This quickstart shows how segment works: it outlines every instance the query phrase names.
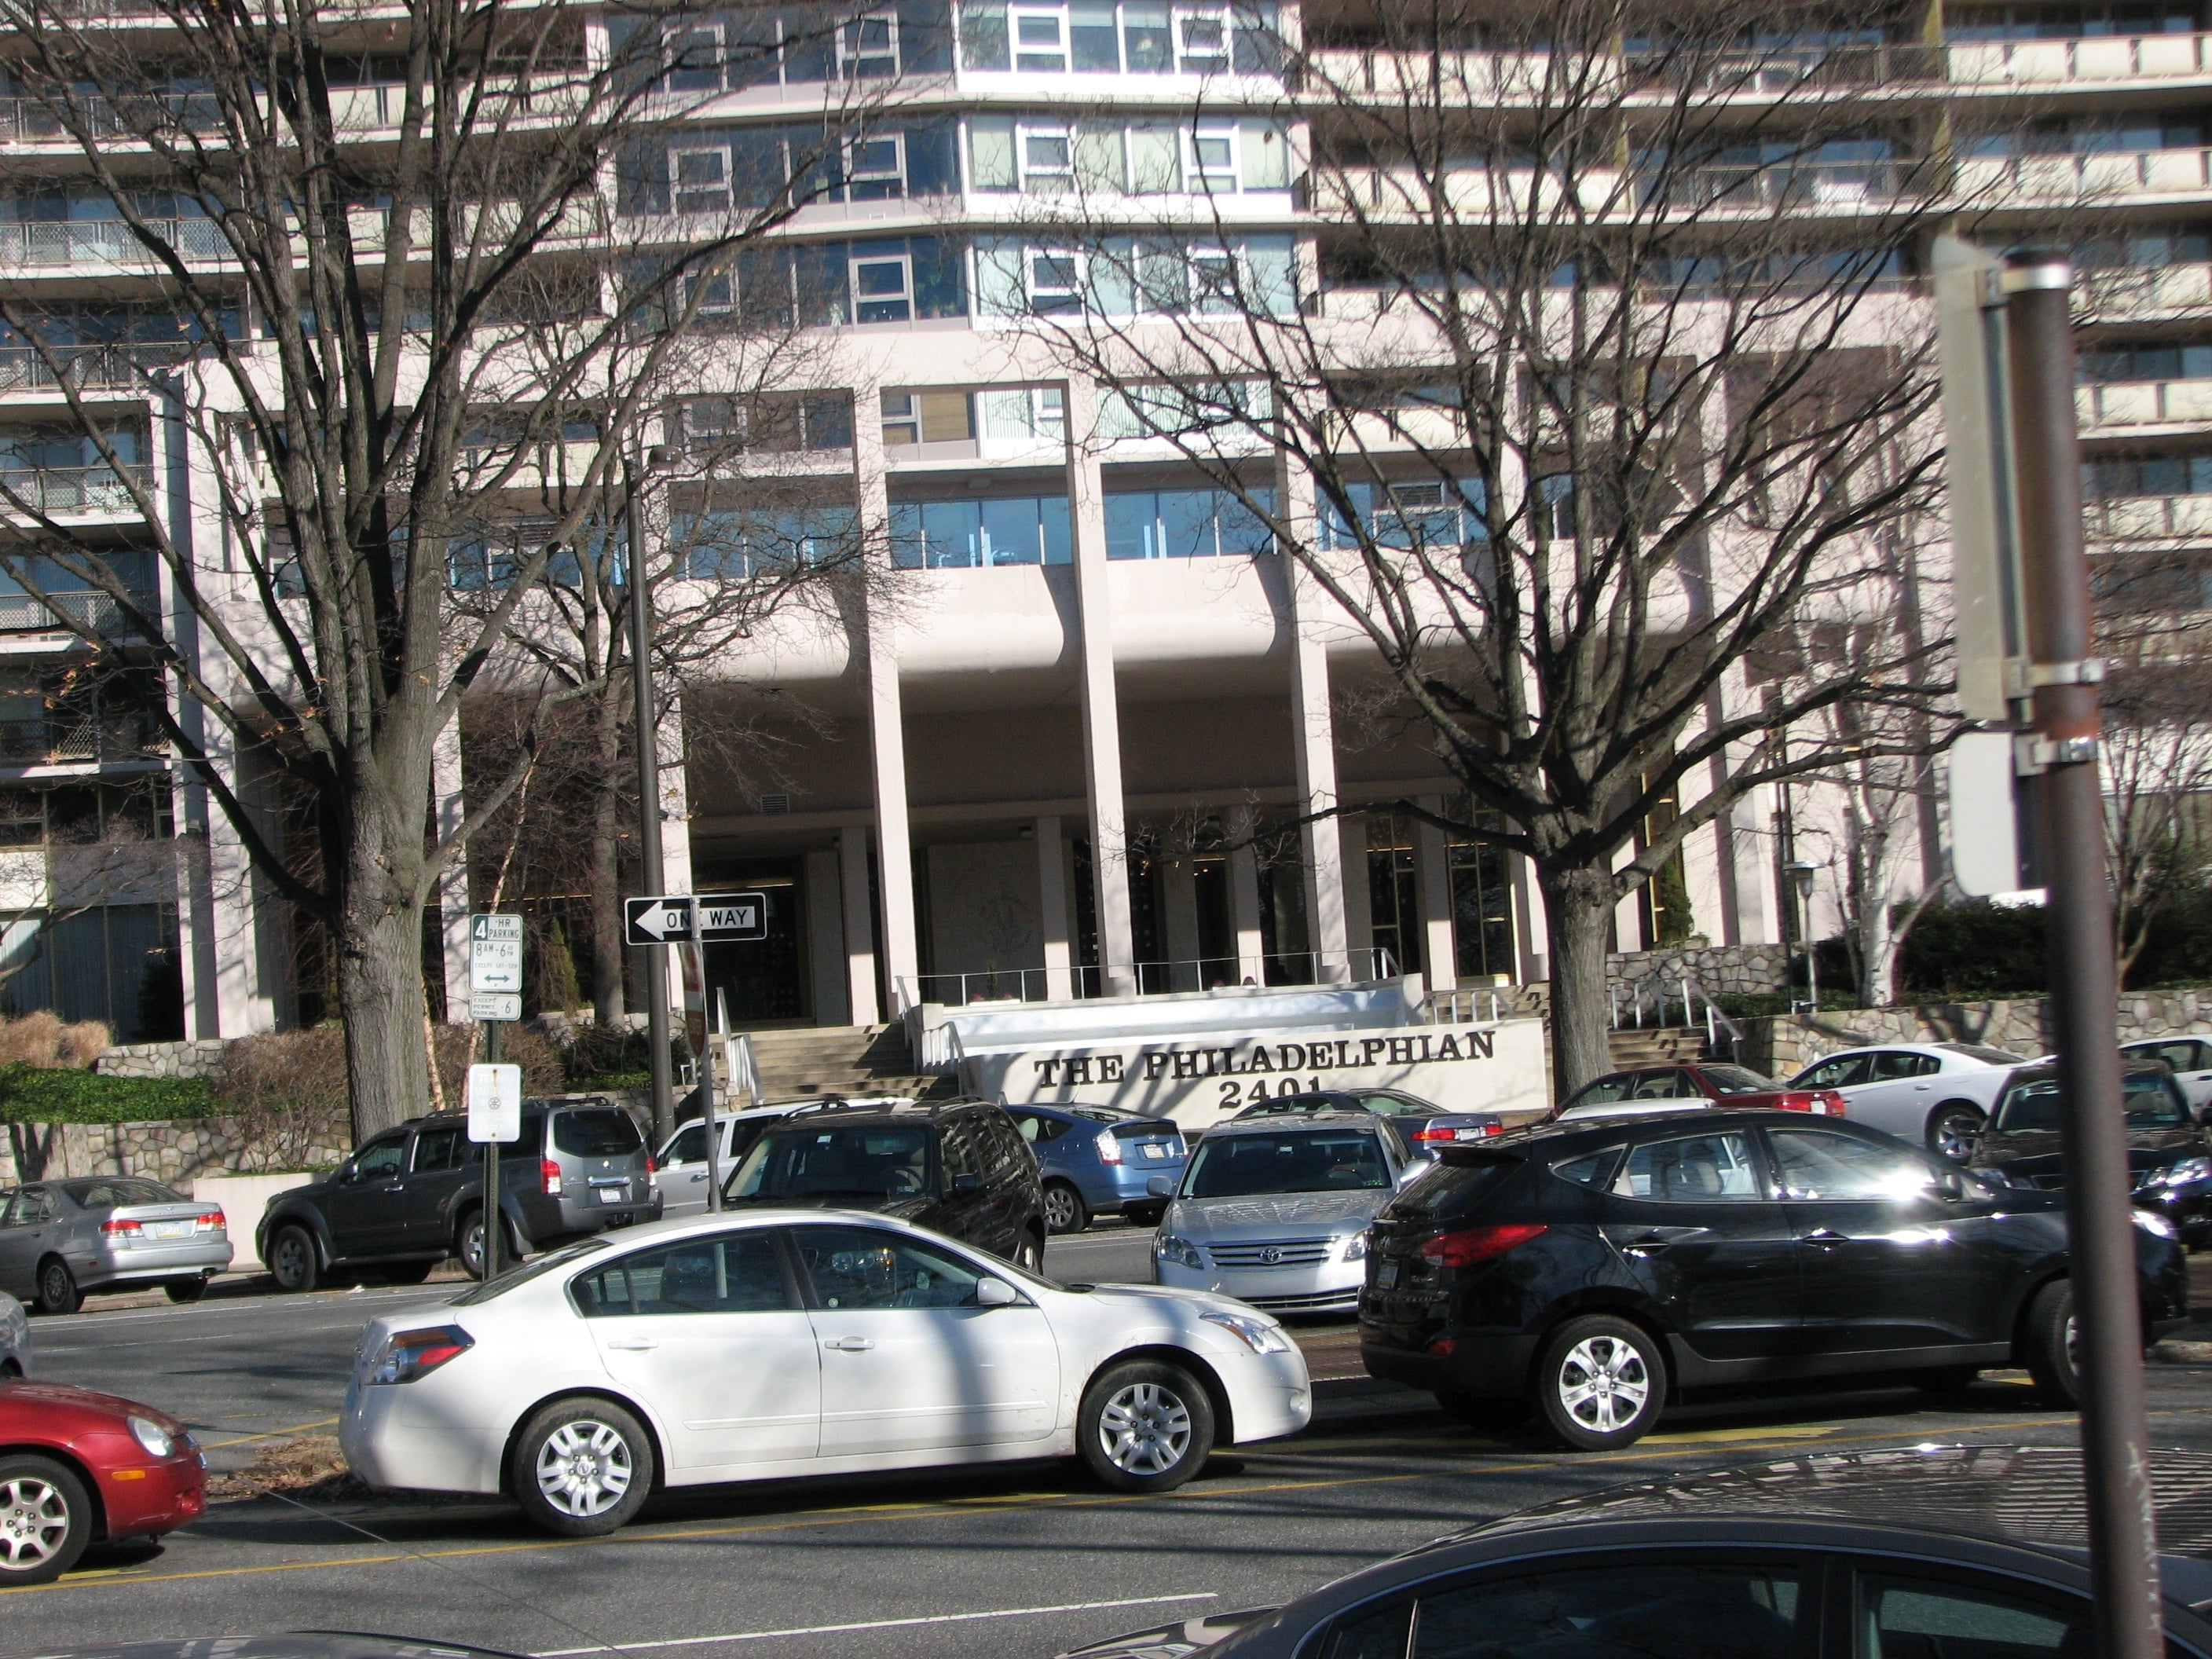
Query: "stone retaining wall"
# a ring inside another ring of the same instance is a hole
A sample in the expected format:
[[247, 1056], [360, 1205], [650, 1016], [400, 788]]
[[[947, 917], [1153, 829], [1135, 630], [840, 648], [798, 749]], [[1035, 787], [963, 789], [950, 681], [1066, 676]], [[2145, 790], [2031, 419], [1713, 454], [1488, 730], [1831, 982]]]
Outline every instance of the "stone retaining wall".
[[[1936, 1003], [1737, 1021], [1745, 1032], [1743, 1063], [1782, 1077], [1837, 1049], [1882, 1043], [1954, 1041], [1984, 1044], [2033, 1057], [2051, 1052], [2047, 999]], [[2212, 1030], [2212, 988], [2124, 993], [2118, 999], [2117, 1024], [2120, 1042]]]
[[195, 1079], [212, 1076], [228, 1044], [225, 1040], [214, 1039], [117, 1046], [102, 1050], [94, 1066], [99, 1074], [130, 1078]]
[[1638, 952], [1614, 953], [1607, 958], [1607, 988], [1624, 1000], [1640, 992], [1650, 1006], [1662, 995], [1679, 1004], [1680, 982], [1686, 975], [1713, 999], [1786, 994], [1790, 982], [1790, 952], [1781, 945], [1686, 945]]
[[[138, 1174], [173, 1185], [188, 1184], [194, 1177], [237, 1172], [247, 1150], [236, 1122], [229, 1118], [206, 1117], [109, 1124], [7, 1124], [0, 1145], [0, 1184], [94, 1174]], [[345, 1147], [309, 1147], [304, 1161], [312, 1166], [336, 1164], [348, 1154]]]

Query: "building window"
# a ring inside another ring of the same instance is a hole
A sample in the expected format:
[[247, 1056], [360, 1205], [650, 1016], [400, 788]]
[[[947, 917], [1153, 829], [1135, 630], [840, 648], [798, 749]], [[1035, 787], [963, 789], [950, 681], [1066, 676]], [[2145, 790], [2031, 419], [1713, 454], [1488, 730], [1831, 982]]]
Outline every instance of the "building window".
[[913, 289], [911, 264], [907, 254], [855, 254], [851, 262], [851, 280], [858, 323], [909, 321], [913, 316]]
[[900, 198], [906, 195], [906, 172], [903, 134], [893, 134], [854, 140], [847, 148], [847, 167], [850, 198], [856, 201]]
[[728, 211], [732, 205], [732, 170], [730, 151], [726, 145], [698, 147], [675, 147], [669, 151], [672, 207], [678, 214], [720, 213]]
[[1188, 174], [1195, 189], [1215, 193], [1233, 193], [1238, 189], [1237, 130], [1234, 124], [1202, 124], [1190, 131]]
[[971, 394], [963, 390], [888, 390], [882, 396], [883, 441], [886, 447], [904, 447], [920, 444], [968, 441], [975, 436]]
[[701, 581], [740, 581], [838, 563], [857, 550], [856, 516], [849, 507], [823, 506], [786, 510], [709, 508], [672, 514], [669, 532], [684, 579]]
[[0, 986], [0, 1012], [12, 1017], [49, 1008], [67, 1022], [97, 1018], [107, 1024], [118, 1042], [173, 1040], [183, 1035], [182, 987], [175, 908], [168, 904], [106, 904], [52, 921], [38, 911], [0, 921], [0, 966], [15, 969]]
[[1365, 543], [1378, 548], [1426, 550], [1459, 547], [1486, 534], [1480, 514], [1480, 480], [1402, 480], [1382, 484], [1353, 483], [1345, 487], [1357, 524], [1347, 519], [1335, 501], [1323, 496], [1320, 515], [1323, 544], [1333, 548], [1354, 549]]
[[1064, 496], [895, 503], [891, 510], [893, 564], [899, 568], [937, 568], [1069, 563], [1073, 558], [1067, 502]]
[[880, 12], [840, 24], [836, 31], [840, 74], [848, 78], [890, 78], [898, 72], [897, 22], [895, 12]]
[[1028, 296], [1031, 310], [1039, 315], [1073, 313], [1081, 309], [1081, 256], [1073, 250], [1031, 249], [1025, 262]]
[[1043, 128], [1024, 127], [1020, 137], [1024, 187], [1030, 191], [1071, 191], [1074, 183], [1073, 141], [1066, 125]]
[[[1230, 492], [1210, 489], [1109, 492], [1105, 505], [1108, 558], [1114, 560], [1249, 556], [1273, 552], [1274, 538], [1267, 520]], [[1267, 512], [1273, 511], [1273, 490], [1256, 487], [1249, 491], [1254, 501]]]
[[852, 442], [851, 400], [844, 392], [767, 393], [756, 399], [697, 398], [685, 401], [677, 410], [680, 441], [688, 450], [776, 453], [849, 449]]
[[1065, 15], [1058, 10], [1039, 11], [1017, 9], [1012, 15], [1016, 70], [1046, 72], [1065, 71], [1068, 65], [1063, 35]]
[[669, 91], [690, 93], [715, 93], [722, 90], [726, 58], [722, 31], [719, 26], [706, 26], [669, 35], [665, 43], [667, 66], [663, 83]]
[[1181, 12], [1176, 19], [1179, 66], [1183, 73], [1212, 74], [1226, 72], [1230, 66], [1230, 22], [1226, 9], [1208, 8]]
[[976, 393], [979, 434], [982, 439], [1028, 442], [1061, 441], [1066, 437], [1064, 392], [1059, 386], [989, 390]]
[[[1456, 972], [1462, 983], [1518, 980], [1513, 902], [1505, 853], [1492, 845], [1465, 840], [1453, 840], [1448, 846]], [[1456, 804], [1456, 814], [1468, 810], [1463, 796]]]

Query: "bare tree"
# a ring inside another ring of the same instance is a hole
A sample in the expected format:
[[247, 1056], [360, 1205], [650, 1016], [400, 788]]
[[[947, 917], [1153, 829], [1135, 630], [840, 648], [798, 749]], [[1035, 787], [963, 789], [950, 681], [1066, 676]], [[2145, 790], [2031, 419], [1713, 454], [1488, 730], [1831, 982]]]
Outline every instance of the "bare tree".
[[2212, 664], [2195, 655], [2148, 659], [2137, 653], [2106, 686], [2103, 779], [2107, 796], [2107, 857], [2112, 888], [2117, 959], [2123, 985], [2154, 931], [2175, 899], [2202, 883], [2212, 866], [2212, 825], [2205, 810], [2212, 799]]
[[1383, 8], [1297, 52], [1291, 100], [1267, 114], [1306, 150], [1292, 183], [1323, 218], [1316, 271], [1251, 230], [1226, 173], [1206, 177], [1207, 118], [1235, 117], [1249, 156], [1258, 118], [1224, 96], [1192, 129], [1200, 213], [1171, 223], [1097, 141], [1056, 198], [1037, 192], [1022, 245], [978, 252], [979, 286], [1101, 387], [1098, 441], [1125, 459], [1164, 447], [1266, 526], [1294, 570], [1301, 627], [1350, 625], [1375, 648], [1401, 702], [1472, 803], [1449, 830], [1528, 858], [1546, 908], [1557, 1086], [1568, 1092], [1607, 1066], [1606, 959], [1615, 905], [1762, 785], [1925, 750], [1941, 731], [1863, 720], [1863, 743], [1812, 718], [1844, 707], [1936, 714], [1946, 690], [1942, 627], [1898, 629], [1939, 482], [1932, 330], [1910, 278], [1911, 252], [1936, 221], [1962, 206], [1936, 110], [1877, 85], [1927, 75], [1926, 50], [1737, 0], [1570, 0], [1516, 16], [1451, 0], [1421, 9]]
[[[56, 609], [102, 662], [140, 661], [168, 694], [152, 702], [167, 738], [270, 884], [332, 941], [357, 1135], [399, 1121], [428, 1097], [418, 921], [457, 839], [426, 836], [434, 743], [529, 606], [559, 587], [562, 562], [583, 557], [664, 363], [745, 251], [763, 246], [834, 167], [848, 117], [884, 100], [882, 82], [835, 79], [840, 17], [797, 9], [765, 31], [707, 27], [686, 0], [655, 0], [615, 13], [562, 0], [519, 9], [457, 0], [236, 9], [205, 0], [133, 0], [128, 29], [87, 19], [75, 0], [0, 0], [17, 88], [56, 136], [58, 170], [102, 209], [96, 232], [54, 227], [61, 260], [106, 259], [142, 279], [175, 345], [129, 379], [155, 410], [151, 429], [134, 428], [84, 385], [67, 336], [15, 297], [0, 297], [0, 319], [60, 392], [81, 468], [0, 465], [0, 496], [16, 530], [0, 562], [36, 598], [49, 568], [106, 596], [123, 625], [105, 629]], [[651, 219], [618, 217], [605, 186], [672, 125], [724, 89], [778, 78], [803, 58], [830, 86], [827, 118], [772, 157], [772, 179]], [[541, 483], [554, 453], [574, 483], [556, 520], [501, 571], [492, 601], [457, 619], [448, 554], [501, 526]], [[133, 508], [156, 568], [118, 557], [75, 508]], [[274, 843], [256, 794], [296, 802], [313, 858]], [[549, 708], [584, 689], [575, 682], [547, 690]]]

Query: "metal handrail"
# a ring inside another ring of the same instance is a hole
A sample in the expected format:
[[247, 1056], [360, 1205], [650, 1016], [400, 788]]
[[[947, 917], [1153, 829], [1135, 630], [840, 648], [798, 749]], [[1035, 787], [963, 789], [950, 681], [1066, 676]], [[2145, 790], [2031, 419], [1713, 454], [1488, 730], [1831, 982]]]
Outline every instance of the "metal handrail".
[[[1501, 1023], [1504, 1017], [1502, 998], [1495, 988], [1449, 988], [1431, 992], [1425, 1001], [1428, 1024], [1453, 1024]], [[1486, 1016], [1476, 1012], [1480, 1000], [1487, 999], [1488, 1012]]]
[[1739, 1050], [1744, 1035], [1740, 1028], [1717, 1005], [1693, 975], [1680, 971], [1671, 999], [1664, 976], [1655, 973], [1628, 986], [1627, 1012], [1624, 1018], [1620, 984], [1608, 986], [1611, 1029], [1643, 1029], [1647, 993], [1656, 994], [1654, 1030], [1667, 1029], [1669, 1000], [1679, 1001], [1682, 1016], [1680, 1029], [1705, 1025], [1709, 1049], [1717, 1049], [1723, 1032], [1726, 1033], [1732, 1058]]

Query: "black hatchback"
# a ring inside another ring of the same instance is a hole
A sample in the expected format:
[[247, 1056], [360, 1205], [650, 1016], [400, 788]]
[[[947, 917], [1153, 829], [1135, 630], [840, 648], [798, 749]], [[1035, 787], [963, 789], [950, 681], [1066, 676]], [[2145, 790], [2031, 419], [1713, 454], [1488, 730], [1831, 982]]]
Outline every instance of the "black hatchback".
[[1046, 1234], [1042, 1187], [1036, 1158], [1006, 1110], [991, 1103], [963, 1098], [887, 1107], [803, 1106], [763, 1131], [723, 1187], [726, 1206], [808, 1206], [862, 1210], [890, 1215], [988, 1251], [1033, 1272], [1041, 1270]]
[[[1888, 1372], [1937, 1389], [1963, 1387], [1982, 1367], [2025, 1364], [2047, 1401], [2070, 1407], [2079, 1395], [2069, 1346], [2073, 1322], [2062, 1195], [2003, 1188], [1866, 1127], [1778, 1111], [1720, 1111], [1536, 1127], [1443, 1153], [1441, 1164], [1396, 1196], [1373, 1223], [1359, 1316], [1363, 1357], [1370, 1375], [1432, 1390], [1449, 1411], [1489, 1418], [1500, 1401], [1528, 1403], [1569, 1446], [1598, 1449], [1638, 1440], [1681, 1390]], [[2169, 1224], [2139, 1212], [2136, 1233], [2144, 1327], [2151, 1334], [2186, 1316], [2186, 1260]]]

